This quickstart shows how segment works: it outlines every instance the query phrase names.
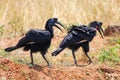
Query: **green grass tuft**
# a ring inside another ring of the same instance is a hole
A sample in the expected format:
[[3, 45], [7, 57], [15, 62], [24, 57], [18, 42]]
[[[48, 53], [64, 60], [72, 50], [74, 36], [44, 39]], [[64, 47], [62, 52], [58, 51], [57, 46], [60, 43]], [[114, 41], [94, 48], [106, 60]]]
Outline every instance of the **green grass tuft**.
[[8, 57], [10, 55], [8, 53], [3, 50], [0, 50], [0, 56], [4, 57]]
[[120, 46], [114, 46], [108, 49], [102, 49], [102, 50], [98, 58], [99, 58], [100, 63], [101, 62], [114, 63], [119, 64], [120, 62], [120, 54], [119, 56], [118, 52], [120, 48]]
[[4, 70], [4, 71], [8, 71], [9, 69], [9, 67], [3, 64], [0, 64], [0, 68]]

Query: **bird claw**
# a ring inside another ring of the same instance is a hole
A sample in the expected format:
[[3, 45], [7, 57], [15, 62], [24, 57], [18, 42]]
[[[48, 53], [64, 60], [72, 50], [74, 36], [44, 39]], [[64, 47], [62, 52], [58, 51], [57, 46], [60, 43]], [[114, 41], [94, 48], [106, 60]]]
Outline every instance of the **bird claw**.
[[94, 62], [90, 61], [89, 61], [88, 65], [89, 63], [89, 65]]
[[50, 68], [51, 68], [51, 64], [49, 63], [47, 63], [47, 67]]
[[26, 64], [30, 67], [33, 67], [35, 65], [32, 63], [28, 63]]
[[81, 66], [79, 65], [76, 63], [75, 63], [71, 66]]
[[29, 64], [34, 65], [34, 63], [32, 62]]
[[46, 66], [49, 68], [51, 68], [51, 66], [49, 65]]

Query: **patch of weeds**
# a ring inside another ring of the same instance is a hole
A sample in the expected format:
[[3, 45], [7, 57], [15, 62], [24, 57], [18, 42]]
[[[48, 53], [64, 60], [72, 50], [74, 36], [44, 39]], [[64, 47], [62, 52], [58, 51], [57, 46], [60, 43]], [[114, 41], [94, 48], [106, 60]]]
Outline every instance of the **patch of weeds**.
[[[72, 28], [73, 24], [69, 24], [65, 26], [65, 29], [69, 32], [71, 29]], [[79, 23], [77, 23], [73, 25], [75, 25], [75, 26], [79, 26]]]
[[0, 64], [0, 68], [4, 70], [4, 71], [8, 71], [9, 69], [9, 67], [3, 64]]
[[26, 64], [23, 60], [14, 58], [10, 60], [14, 62], [17, 64]]
[[32, 67], [34, 66], [30, 63], [26, 64], [30, 67]]
[[117, 43], [120, 45], [120, 39], [115, 40], [116, 42]]
[[99, 61], [102, 62], [106, 62], [110, 63], [119, 64], [120, 62], [120, 54], [119, 56], [118, 52], [120, 48], [120, 46], [114, 46], [108, 49], [102, 49], [102, 50], [99, 56], [98, 57]]
[[9, 59], [13, 62], [17, 64], [26, 64], [29, 60], [30, 62], [30, 58], [26, 56], [13, 56], [15, 55], [9, 57]]
[[23, 60], [19, 59], [18, 58], [17, 63], [22, 64], [26, 64]]
[[69, 24], [64, 24], [64, 28], [65, 30], [69, 30], [69, 29], [71, 25]]
[[3, 57], [8, 57], [10, 55], [8, 53], [3, 50], [0, 50], [0, 55]]

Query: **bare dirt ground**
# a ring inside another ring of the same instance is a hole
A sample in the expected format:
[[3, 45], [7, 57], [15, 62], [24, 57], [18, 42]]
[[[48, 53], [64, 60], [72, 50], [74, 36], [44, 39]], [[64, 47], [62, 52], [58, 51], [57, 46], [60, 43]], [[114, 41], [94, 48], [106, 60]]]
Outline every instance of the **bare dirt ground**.
[[55, 66], [50, 68], [41, 66], [40, 65], [36, 65], [32, 67], [30, 67], [26, 65], [20, 64], [16, 64], [7, 59], [5, 59], [1, 57], [0, 60], [0, 79], [3, 80], [15, 80], [13, 79], [18, 80], [120, 80], [120, 66], [112, 67], [108, 66], [104, 64], [97, 64], [99, 65], [92, 64], [87, 66], [83, 66], [79, 67], [81, 66], [75, 67], [77, 66], [65, 67], [55, 67]]
[[[49, 68], [40, 64], [32, 66], [29, 66], [25, 64], [18, 64], [13, 62], [8, 59], [1, 56], [0, 59], [0, 80], [120, 80], [120, 65], [114, 66], [110, 66], [106, 64], [100, 63], [101, 64], [96, 64], [93, 62], [94, 63], [89, 65], [73, 66], [62, 66], [52, 65], [51, 68]], [[100, 49], [106, 45], [107, 38], [105, 39], [101, 39], [100, 36], [96, 36], [92, 42], [90, 46], [92, 46], [93, 47], [91, 51], [96, 51], [94, 50]], [[8, 46], [14, 45], [18, 40], [18, 38], [15, 38], [11, 39], [0, 39], [0, 42], [3, 44], [0, 44], [0, 47], [2, 47], [4, 48]], [[58, 40], [56, 39], [60, 37], [55, 37], [54, 40]], [[81, 61], [80, 63], [82, 64]]]

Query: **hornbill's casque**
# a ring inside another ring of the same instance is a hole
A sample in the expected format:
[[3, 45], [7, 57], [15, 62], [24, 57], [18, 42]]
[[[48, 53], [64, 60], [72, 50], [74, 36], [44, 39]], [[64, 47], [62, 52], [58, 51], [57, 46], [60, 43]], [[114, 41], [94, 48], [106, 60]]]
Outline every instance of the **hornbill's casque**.
[[34, 64], [33, 57], [32, 53], [35, 52], [39, 52], [37, 51], [41, 52], [41, 54], [44, 59], [47, 63], [48, 67], [50, 65], [48, 61], [45, 56], [46, 53], [51, 43], [51, 39], [54, 37], [54, 33], [53, 26], [54, 26], [61, 30], [62, 31], [57, 25], [58, 24], [62, 26], [63, 26], [60, 22], [59, 23], [57, 18], [49, 18], [51, 19], [47, 19], [49, 20], [47, 21], [45, 26], [45, 30], [41, 30], [37, 29], [36, 30], [32, 29], [28, 31], [24, 37], [19, 40], [19, 41], [15, 46], [6, 48], [5, 51], [8, 52], [12, 51], [19, 48], [24, 47], [24, 49], [22, 50], [26, 51], [30, 50], [31, 62], [31, 64]]
[[92, 61], [88, 55], [89, 49], [89, 42], [91, 42], [96, 35], [96, 31], [98, 30], [102, 37], [103, 39], [103, 34], [104, 32], [102, 28], [101, 29], [102, 23], [103, 22], [94, 21], [92, 23], [91, 21], [87, 27], [86, 25], [74, 26], [76, 25], [72, 26], [72, 27], [61, 43], [59, 46], [59, 48], [52, 53], [52, 56], [56, 56], [63, 50], [67, 47], [68, 48], [72, 50], [72, 54], [74, 59], [74, 64], [77, 65], [77, 62], [75, 54], [74, 54], [77, 49], [79, 49], [79, 47], [83, 47], [82, 48], [85, 54], [88, 58], [89, 60], [89, 65]]

